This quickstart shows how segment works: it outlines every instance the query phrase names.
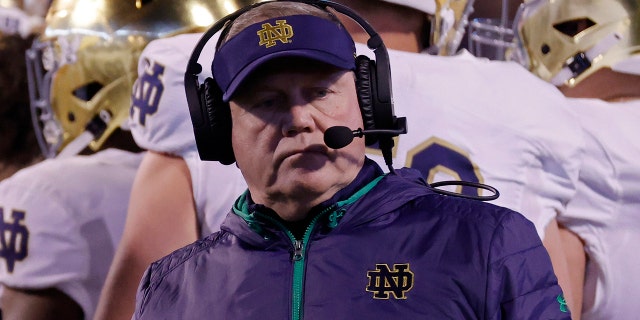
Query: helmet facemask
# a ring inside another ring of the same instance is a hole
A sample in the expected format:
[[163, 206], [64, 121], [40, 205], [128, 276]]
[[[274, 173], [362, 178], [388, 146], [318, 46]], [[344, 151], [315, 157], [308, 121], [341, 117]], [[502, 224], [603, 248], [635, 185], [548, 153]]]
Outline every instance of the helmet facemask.
[[[518, 45], [517, 56], [519, 61], [539, 77], [556, 85], [572, 87], [601, 68], [610, 68], [617, 72], [640, 74], [637, 62], [640, 54], [640, 0], [558, 0], [553, 2], [546, 0], [537, 0], [526, 3], [516, 26]], [[627, 64], [628, 60], [635, 60], [635, 63]]]
[[[32, 115], [42, 151], [49, 158], [71, 145], [67, 152], [76, 154], [88, 146], [92, 151], [100, 150], [107, 138], [127, 120], [130, 103], [131, 88], [137, 75], [137, 58], [147, 41], [141, 38], [133, 37], [104, 40], [97, 36], [70, 35], [56, 37], [47, 41], [38, 41], [28, 53], [30, 77]], [[42, 71], [40, 76], [36, 70]]]

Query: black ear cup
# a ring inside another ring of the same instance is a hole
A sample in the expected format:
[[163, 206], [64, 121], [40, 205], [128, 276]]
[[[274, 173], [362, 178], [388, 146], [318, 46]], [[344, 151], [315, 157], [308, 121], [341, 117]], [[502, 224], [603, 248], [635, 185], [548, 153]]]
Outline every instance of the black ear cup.
[[[370, 60], [368, 57], [360, 55], [356, 59], [356, 70], [355, 68], [356, 87], [359, 105], [363, 120], [364, 130], [371, 130], [376, 128], [374, 112], [374, 95], [375, 85], [374, 80], [376, 68], [375, 61]], [[378, 139], [373, 135], [367, 135], [365, 138], [365, 145], [373, 145]]]
[[213, 78], [206, 78], [203, 84], [202, 97], [202, 102], [206, 110], [206, 115], [209, 121], [210, 129], [210, 135], [206, 143], [211, 150], [207, 152], [212, 160], [218, 161], [226, 165], [231, 164], [235, 162], [235, 156], [233, 152], [231, 140], [232, 128], [232, 124], [229, 105], [222, 101], [222, 92]]
[[195, 139], [198, 152], [201, 160], [210, 161], [218, 161], [226, 165], [236, 162], [232, 147], [231, 138], [232, 126], [229, 105], [222, 101], [222, 92], [213, 78], [206, 78], [201, 85], [197, 85], [197, 79], [190, 77], [188, 73], [185, 77], [185, 84], [192, 83], [192, 86], [185, 85], [190, 114], [193, 126]]

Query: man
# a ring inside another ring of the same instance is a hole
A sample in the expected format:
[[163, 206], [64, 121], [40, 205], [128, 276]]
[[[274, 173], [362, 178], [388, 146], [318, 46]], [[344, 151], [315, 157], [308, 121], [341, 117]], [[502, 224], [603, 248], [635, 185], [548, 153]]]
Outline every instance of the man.
[[[565, 104], [563, 96], [552, 86], [531, 75], [515, 63], [496, 63], [474, 58], [465, 52], [455, 56], [439, 57], [417, 53], [434, 46], [423, 38], [433, 38], [425, 26], [439, 13], [453, 10], [430, 1], [370, 1], [342, 0], [373, 24], [390, 48], [393, 87], [396, 111], [409, 116], [409, 133], [398, 138], [393, 154], [395, 163], [418, 168], [429, 182], [456, 179], [486, 183], [498, 188], [502, 195], [494, 203], [523, 213], [534, 222], [545, 243], [550, 242], [557, 229], [554, 218], [573, 192], [573, 182], [577, 176], [580, 131], [570, 116], [561, 106]], [[199, 160], [187, 109], [174, 107], [186, 104], [182, 81], [191, 49], [202, 35], [179, 36], [152, 42], [144, 51], [139, 70], [141, 75], [149, 75], [151, 67], [157, 64], [165, 67], [164, 77], [140, 76], [140, 88], [161, 85], [163, 94], [159, 99], [133, 99], [132, 130], [137, 142], [149, 150], [138, 172], [124, 236], [105, 286], [109, 292], [102, 296], [101, 306], [107, 316], [100, 319], [129, 319], [133, 308], [127, 294], [133, 295], [137, 280], [148, 264], [178, 248], [218, 230], [229, 206], [246, 186], [237, 168]], [[344, 24], [357, 41], [366, 42], [368, 35], [346, 17]], [[378, 149], [367, 148], [368, 156], [383, 166], [384, 161]], [[453, 24], [457, 28], [437, 29], [440, 35], [459, 33], [464, 21]], [[481, 194], [478, 189], [462, 187], [457, 190], [472, 196]], [[145, 114], [143, 126], [139, 116], [146, 109], [158, 110], [152, 114]], [[212, 59], [213, 50], [204, 51], [200, 60]], [[371, 50], [357, 43], [359, 53], [368, 54]], [[468, 8], [464, 7], [451, 16], [463, 17]], [[558, 276], [563, 265], [553, 262]], [[134, 96], [145, 97], [143, 90], [134, 91]]]
[[181, 15], [174, 13], [185, 6], [200, 4], [193, 1], [158, 1], [138, 3], [129, 0], [102, 2], [79, 0], [53, 2], [46, 20], [46, 30], [28, 52], [29, 75], [32, 112], [42, 152], [49, 159], [20, 171], [0, 184], [0, 219], [2, 234], [0, 257], [0, 282], [3, 288], [0, 304], [3, 319], [92, 319], [101, 289], [124, 225], [131, 187], [142, 156], [125, 124], [129, 111], [131, 87], [137, 76], [135, 68], [140, 53], [149, 40], [176, 33], [201, 31], [211, 20], [199, 25], [189, 11], [183, 10]]
[[[385, 175], [378, 165], [365, 157], [365, 142], [359, 139], [340, 149], [329, 149], [323, 142], [325, 131], [333, 126], [364, 127], [356, 84], [361, 76], [356, 70], [355, 45], [347, 32], [328, 11], [295, 2], [272, 2], [253, 8], [231, 22], [212, 64], [213, 76], [222, 93], [220, 102], [213, 96], [212, 120], [217, 126], [231, 120], [231, 149], [248, 187], [222, 225], [221, 230], [153, 264], [143, 278], [137, 298], [135, 319], [179, 318], [264, 319], [336, 318], [342, 316], [368, 318], [531, 318], [569, 319], [558, 301], [561, 294], [547, 254], [530, 222], [513, 211], [484, 203], [439, 195], [426, 186], [418, 171], [406, 168]], [[269, 33], [277, 25], [288, 32]], [[221, 116], [228, 107], [231, 117]], [[269, 35], [279, 35], [274, 42]]]
[[568, 204], [567, 210], [557, 218], [563, 226], [561, 232], [567, 252], [576, 286], [573, 290], [580, 299], [582, 308], [576, 308], [573, 313], [585, 319], [633, 319], [640, 313], [640, 308], [635, 299], [640, 293], [636, 284], [640, 282], [640, 274], [637, 269], [640, 258], [635, 248], [640, 238], [640, 220], [636, 214], [640, 209], [639, 189], [640, 167], [636, 160], [640, 155], [638, 122], [640, 118], [640, 13], [638, 0], [560, 1], [531, 1], [524, 6], [519, 24], [515, 31], [518, 35], [520, 51], [514, 55], [537, 76], [556, 85], [568, 97], [583, 128], [586, 142], [586, 152], [580, 170], [577, 192]]

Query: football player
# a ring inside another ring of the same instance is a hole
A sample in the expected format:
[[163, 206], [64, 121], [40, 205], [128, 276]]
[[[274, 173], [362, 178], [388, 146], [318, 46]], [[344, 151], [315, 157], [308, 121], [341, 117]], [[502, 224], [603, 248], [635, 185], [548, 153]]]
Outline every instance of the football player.
[[204, 1], [176, 1], [164, 0], [144, 1], [122, 0], [117, 1], [61, 0], [52, 3], [47, 14], [45, 29], [27, 52], [31, 110], [37, 134], [37, 142], [47, 160], [22, 170], [0, 183], [0, 246], [0, 279], [3, 289], [0, 305], [3, 319], [92, 319], [103, 283], [123, 229], [132, 184], [142, 156], [127, 127], [132, 86], [137, 76], [137, 62], [142, 49], [150, 40], [183, 32], [198, 32], [213, 22], [214, 5]]
[[584, 131], [586, 150], [580, 171], [577, 192], [570, 200], [566, 210], [557, 218], [563, 227], [561, 234], [567, 251], [572, 276], [577, 286], [573, 289], [582, 302], [580, 308], [572, 309], [572, 315], [582, 315], [582, 319], [635, 319], [640, 313], [640, 306], [635, 299], [640, 293], [639, 252], [634, 248], [640, 240], [640, 218], [637, 214], [640, 210], [640, 166], [637, 161], [640, 156], [640, 145], [637, 141], [640, 131], [638, 124], [640, 118], [640, 0], [532, 0], [523, 5], [515, 30], [518, 41], [517, 51], [513, 56], [539, 77], [556, 85], [568, 98]]
[[[372, 0], [341, 0], [373, 24], [389, 48], [393, 92], [396, 114], [407, 116], [409, 133], [395, 140], [393, 163], [420, 169], [429, 182], [452, 179], [489, 184], [499, 189], [502, 194], [495, 203], [521, 212], [534, 222], [541, 237], [549, 242], [557, 236], [555, 218], [574, 190], [581, 143], [579, 129], [564, 108], [565, 99], [553, 86], [533, 76], [516, 63], [499, 63], [478, 59], [465, 51], [451, 56], [441, 56], [456, 52], [472, 3], [466, 1]], [[105, 286], [105, 293], [100, 304], [105, 312], [100, 319], [123, 319], [131, 316], [136, 283], [149, 263], [217, 229], [236, 197], [246, 187], [238, 168], [200, 160], [193, 135], [182, 81], [191, 52], [201, 35], [183, 35], [150, 43], [142, 55], [132, 109], [132, 131], [137, 142], [149, 150], [138, 172], [124, 235]], [[460, 185], [455, 191], [473, 197], [487, 196], [480, 189]], [[369, 39], [360, 28], [344, 20], [357, 42]], [[370, 147], [368, 156], [385, 166], [384, 160], [379, 150]], [[152, 98], [142, 89], [161, 86], [163, 95]], [[164, 77], [148, 76], [157, 67], [165, 68]], [[363, 44], [358, 47], [358, 53], [372, 55], [369, 49]], [[157, 110], [153, 115], [141, 110]], [[554, 266], [557, 272], [565, 265]], [[213, 38], [208, 45], [216, 45]]]

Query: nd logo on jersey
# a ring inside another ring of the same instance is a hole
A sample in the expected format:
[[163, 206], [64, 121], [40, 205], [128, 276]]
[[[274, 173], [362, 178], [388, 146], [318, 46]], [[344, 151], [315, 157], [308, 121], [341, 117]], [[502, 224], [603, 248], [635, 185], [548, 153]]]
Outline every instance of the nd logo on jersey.
[[[131, 118], [138, 121], [141, 125], [145, 125], [146, 121], [146, 117], [155, 114], [158, 110], [159, 102], [164, 90], [164, 86], [162, 80], [166, 66], [156, 63], [155, 61], [152, 63], [148, 63], [143, 74], [134, 82], [132, 93], [132, 104], [130, 110], [130, 114]], [[138, 112], [138, 119], [134, 119], [136, 108]]]
[[414, 274], [409, 268], [409, 263], [406, 264], [394, 264], [391, 270], [387, 264], [376, 264], [376, 270], [367, 272], [367, 277], [369, 278], [369, 282], [366, 288], [366, 292], [373, 292], [373, 299], [389, 299], [391, 293], [395, 299], [406, 299], [406, 293], [412, 289], [414, 282]]
[[20, 31], [21, 23], [20, 19], [16, 17], [13, 17], [9, 15], [0, 15], [0, 31], [7, 34], [11, 35], [12, 34], [16, 34]]
[[28, 245], [29, 231], [21, 222], [25, 217], [25, 212], [14, 210], [11, 214], [12, 221], [5, 221], [4, 210], [0, 207], [0, 258], [5, 259], [7, 269], [9, 273], [13, 272], [15, 262], [24, 260], [28, 254]]
[[286, 23], [286, 20], [276, 20], [276, 27], [268, 23], [262, 24], [262, 29], [257, 32], [257, 34], [259, 37], [259, 46], [265, 46], [265, 49], [276, 45], [276, 41], [280, 41], [282, 43], [286, 43], [290, 42], [290, 38], [293, 37], [293, 30], [292, 26]]

